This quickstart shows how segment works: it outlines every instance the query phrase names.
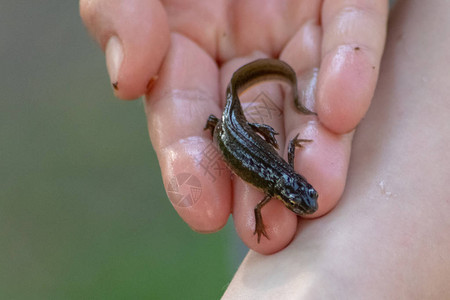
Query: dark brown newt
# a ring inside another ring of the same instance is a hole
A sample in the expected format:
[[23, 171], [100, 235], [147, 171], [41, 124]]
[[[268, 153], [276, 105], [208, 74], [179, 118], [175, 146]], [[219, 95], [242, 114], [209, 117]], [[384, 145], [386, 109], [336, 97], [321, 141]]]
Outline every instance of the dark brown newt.
[[238, 97], [239, 93], [252, 85], [262, 81], [275, 79], [289, 82], [291, 86], [294, 102], [299, 111], [305, 114], [315, 114], [300, 103], [298, 99], [296, 74], [289, 65], [282, 61], [274, 59], [259, 59], [243, 66], [234, 72], [226, 92], [226, 102], [223, 114], [220, 120], [213, 115], [209, 116], [205, 129], [210, 129], [224, 160], [235, 174], [264, 192], [265, 196], [256, 206], [254, 210], [255, 218], [255, 232], [259, 243], [262, 234], [268, 238], [262, 218], [261, 208], [275, 196], [281, 200], [288, 209], [301, 216], [314, 213], [318, 208], [317, 198], [319, 193], [308, 183], [304, 177], [294, 171], [295, 146], [301, 146], [301, 142], [310, 142], [310, 140], [298, 139], [298, 135], [290, 141], [288, 151], [288, 163], [283, 159], [274, 148], [279, 148], [275, 137], [278, 133], [269, 125], [248, 122], [245, 116]]

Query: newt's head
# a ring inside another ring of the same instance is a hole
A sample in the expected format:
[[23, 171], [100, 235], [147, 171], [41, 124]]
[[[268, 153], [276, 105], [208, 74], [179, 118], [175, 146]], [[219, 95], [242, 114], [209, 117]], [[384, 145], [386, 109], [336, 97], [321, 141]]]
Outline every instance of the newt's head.
[[298, 215], [304, 215], [311, 214], [317, 211], [318, 207], [318, 193], [301, 175], [294, 174], [298, 176], [283, 176], [277, 183], [276, 188], [278, 197], [281, 199], [285, 206]]

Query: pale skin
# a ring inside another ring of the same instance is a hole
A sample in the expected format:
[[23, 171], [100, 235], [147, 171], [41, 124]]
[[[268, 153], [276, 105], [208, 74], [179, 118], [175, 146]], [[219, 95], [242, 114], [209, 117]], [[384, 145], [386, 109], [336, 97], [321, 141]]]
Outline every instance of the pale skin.
[[388, 1], [353, 0], [253, 1], [200, 1], [110, 0], [80, 0], [80, 10], [84, 23], [105, 51], [108, 70], [117, 98], [132, 99], [146, 93], [145, 106], [148, 120], [150, 137], [158, 157], [165, 186], [180, 173], [192, 174], [199, 179], [202, 190], [201, 197], [189, 206], [174, 205], [175, 209], [190, 227], [199, 232], [213, 232], [223, 227], [232, 212], [237, 233], [249, 248], [264, 254], [276, 253], [288, 245], [297, 233], [298, 218], [277, 199], [270, 202], [261, 210], [270, 240], [263, 238], [259, 244], [253, 234], [255, 225], [253, 208], [265, 195], [236, 177], [233, 181], [226, 170], [211, 180], [199, 165], [211, 140], [210, 134], [202, 131], [209, 114], [220, 115], [224, 104], [225, 89], [233, 71], [245, 63], [261, 57], [281, 58], [292, 66], [299, 78], [299, 87], [306, 105], [317, 113], [318, 117], [304, 116], [295, 111], [290, 99], [274, 84], [258, 86], [242, 97], [243, 104], [250, 102], [263, 91], [280, 110], [280, 114], [272, 118], [263, 118], [265, 123], [273, 127], [281, 134], [277, 136], [281, 154], [286, 157], [287, 142], [298, 133], [300, 138], [314, 140], [296, 152], [295, 169], [306, 177], [319, 193], [319, 209], [312, 217], [323, 216], [334, 208], [341, 197], [346, 181], [354, 130], [365, 114], [371, 102], [378, 76], [380, 62], [384, 47], [388, 7]]
[[383, 59], [379, 82], [372, 105], [355, 135], [346, 190], [338, 206], [323, 218], [302, 223], [295, 239], [287, 248], [269, 257], [250, 251], [226, 291], [223, 299], [450, 299], [450, 157], [450, 91], [449, 87], [450, 43], [450, 1], [400, 1], [392, 13], [385, 55]]

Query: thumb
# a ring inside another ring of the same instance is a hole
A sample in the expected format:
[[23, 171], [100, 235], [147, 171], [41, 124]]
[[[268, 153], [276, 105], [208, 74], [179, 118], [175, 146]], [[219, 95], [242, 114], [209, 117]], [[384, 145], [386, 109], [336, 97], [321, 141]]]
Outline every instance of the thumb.
[[105, 53], [108, 72], [116, 96], [123, 99], [133, 99], [139, 97], [147, 91], [149, 84], [154, 80], [169, 46], [170, 37], [166, 13], [160, 2], [155, 0], [80, 0], [80, 14], [84, 23], [101, 47]]

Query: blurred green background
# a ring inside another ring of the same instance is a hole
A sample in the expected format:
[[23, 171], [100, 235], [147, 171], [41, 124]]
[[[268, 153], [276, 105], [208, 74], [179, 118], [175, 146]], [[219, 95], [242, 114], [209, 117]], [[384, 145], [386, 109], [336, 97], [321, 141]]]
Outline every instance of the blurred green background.
[[113, 97], [106, 71], [103, 54], [86, 32], [79, 17], [77, 1], [23, 1], [17, 0], [0, 3], [0, 228], [0, 299], [179, 299], [218, 299], [222, 294], [247, 249], [237, 239], [231, 224], [217, 234], [203, 235], [191, 231], [175, 212], [165, 194], [156, 158], [148, 137], [142, 101], [124, 102]]

